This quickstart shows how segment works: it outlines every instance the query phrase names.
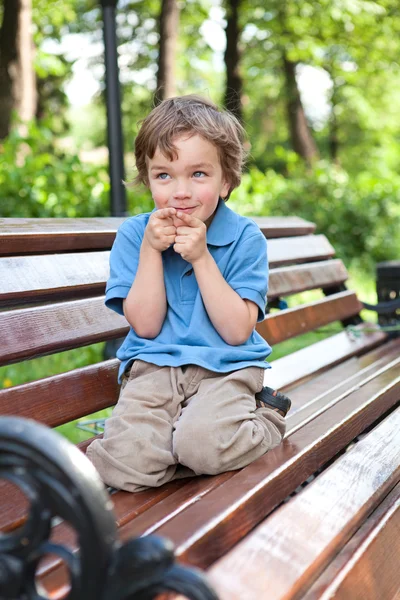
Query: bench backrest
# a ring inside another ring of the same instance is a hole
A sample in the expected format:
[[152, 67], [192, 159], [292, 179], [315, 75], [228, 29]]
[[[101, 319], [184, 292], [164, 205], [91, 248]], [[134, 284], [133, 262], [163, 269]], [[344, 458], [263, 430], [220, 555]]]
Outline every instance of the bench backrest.
[[[0, 366], [120, 337], [128, 331], [127, 321], [104, 306], [104, 290], [109, 270], [108, 263], [109, 251], [122, 218], [103, 219], [0, 219]], [[334, 250], [324, 235], [314, 235], [315, 225], [295, 217], [255, 219], [269, 241], [270, 282], [269, 301], [308, 290], [323, 289], [328, 295], [319, 300], [293, 308], [268, 314], [264, 322], [258, 325], [258, 330], [272, 345], [335, 321], [343, 321], [358, 315], [361, 305], [354, 292], [345, 290], [343, 285], [348, 275], [342, 261], [334, 258]], [[57, 426], [113, 405], [118, 393], [116, 374], [118, 364], [115, 358], [79, 369], [0, 391], [0, 413], [32, 417], [52, 427]]]

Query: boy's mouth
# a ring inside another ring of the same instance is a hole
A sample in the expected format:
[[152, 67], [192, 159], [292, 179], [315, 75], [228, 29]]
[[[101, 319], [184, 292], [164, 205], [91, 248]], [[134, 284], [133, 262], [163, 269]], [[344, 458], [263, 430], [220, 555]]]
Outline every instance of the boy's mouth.
[[192, 206], [193, 207], [173, 207], [176, 208], [177, 212], [190, 213], [192, 212], [197, 208]]

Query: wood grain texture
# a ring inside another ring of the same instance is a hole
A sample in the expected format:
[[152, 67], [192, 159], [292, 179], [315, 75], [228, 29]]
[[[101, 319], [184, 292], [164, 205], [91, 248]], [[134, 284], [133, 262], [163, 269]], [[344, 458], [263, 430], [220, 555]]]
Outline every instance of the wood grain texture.
[[15, 304], [23, 305], [28, 303], [51, 300], [55, 302], [69, 298], [77, 299], [84, 296], [104, 295], [105, 285], [109, 275], [109, 252], [87, 252], [83, 253], [6, 257], [0, 258], [0, 301], [3, 308]]
[[114, 241], [117, 229], [125, 219], [117, 217], [107, 217], [105, 218], [87, 218], [73, 219], [69, 218], [5, 219], [0, 219], [0, 255], [7, 256], [19, 254], [33, 254], [47, 252], [62, 252], [78, 250], [101, 249], [109, 249]]
[[372, 380], [377, 374], [382, 373], [390, 367], [396, 367], [400, 370], [400, 359], [397, 352], [384, 358], [380, 364], [375, 364], [368, 368], [362, 370], [358, 373], [338, 383], [332, 388], [327, 387], [324, 393], [312, 395], [310, 393], [309, 401], [293, 414], [289, 414], [287, 421], [288, 433], [292, 433], [298, 428], [304, 426], [305, 423], [318, 417], [320, 413], [328, 409], [331, 405], [340, 401], [359, 388], [360, 384], [364, 385], [368, 380]]
[[398, 433], [400, 425], [400, 408], [385, 420], [304, 490], [279, 509], [235, 548], [213, 566], [208, 573], [221, 600], [253, 600], [267, 596], [271, 600], [298, 599], [335, 555], [341, 549], [364, 520], [398, 481], [400, 477], [400, 439]]
[[[110, 248], [115, 238], [116, 231], [125, 219], [117, 217], [108, 217], [104, 218], [86, 218], [74, 219], [70, 218], [32, 219], [0, 219], [0, 255], [32, 254], [46, 252], [63, 252], [67, 251]], [[301, 235], [315, 231], [315, 225], [298, 217], [258, 217], [254, 218], [266, 237], [273, 237]]]
[[369, 331], [371, 326], [367, 323], [357, 327], [357, 336], [353, 335], [347, 332], [337, 334], [272, 362], [272, 369], [265, 372], [264, 384], [278, 389], [302, 382], [318, 373], [323, 372], [347, 358], [360, 354], [379, 345], [387, 339], [387, 334], [380, 331]]
[[363, 355], [354, 357], [330, 368], [322, 373], [311, 378], [307, 381], [290, 387], [290, 397], [292, 401], [290, 412], [291, 417], [299, 410], [303, 409], [311, 399], [314, 400], [329, 391], [334, 391], [338, 386], [342, 386], [346, 382], [352, 383], [354, 377], [358, 377], [377, 370], [382, 366], [387, 364], [400, 355], [400, 338], [391, 341]]
[[289, 217], [249, 217], [258, 225], [260, 229], [267, 238], [287, 237], [292, 236], [298, 236], [310, 234], [314, 232], [316, 228], [315, 224], [304, 220], [298, 217]]
[[270, 270], [269, 281], [268, 299], [272, 300], [277, 297], [293, 295], [304, 291], [340, 285], [345, 282], [348, 276], [347, 272], [341, 260], [337, 259], [325, 261], [314, 263], [308, 263], [305, 265], [293, 265], [289, 267], [274, 268]]
[[[234, 475], [230, 480], [220, 486], [217, 493], [209, 492], [200, 505], [192, 506], [158, 529], [157, 533], [173, 539], [177, 547], [176, 551], [181, 560], [194, 564], [203, 568], [208, 566], [231, 548], [305, 480], [397, 402], [400, 390], [400, 373], [398, 368], [393, 367], [330, 408], [313, 421], [307, 424], [288, 438], [279, 446]], [[121, 529], [121, 538], [126, 539], [131, 536], [130, 523]]]
[[340, 600], [392, 600], [400, 593], [400, 575], [398, 558], [400, 554], [400, 483], [393, 489], [334, 559], [302, 598], [302, 600], [328, 600], [332, 598]]
[[117, 378], [119, 363], [118, 359], [113, 359], [40, 380], [17, 386], [0, 390], [0, 414], [5, 415], [11, 415], [34, 419], [50, 427], [55, 427], [114, 405], [118, 399], [119, 389]]
[[[60, 254], [6, 257], [0, 258], [0, 300], [3, 307], [51, 300], [55, 302], [67, 299], [75, 299], [86, 296], [103, 295], [109, 274], [109, 251], [104, 251]], [[342, 262], [337, 259], [328, 261], [271, 269], [268, 297], [270, 299], [280, 296], [290, 295], [307, 290], [339, 285], [347, 279], [347, 272]], [[75, 267], [79, 263], [79, 270]], [[274, 253], [272, 250], [272, 263]]]
[[360, 313], [362, 306], [355, 293], [351, 291], [345, 291], [337, 294], [333, 294], [321, 300], [304, 305], [278, 312], [268, 314], [264, 320], [256, 325], [256, 329], [267, 341], [271, 346], [283, 341], [297, 336], [334, 322], [343, 320]]
[[[132, 494], [124, 492], [117, 492], [111, 496], [115, 509], [116, 521], [120, 527], [124, 521], [131, 521], [136, 524], [140, 524], [137, 529], [142, 532], [146, 530], [146, 523], [148, 523], [150, 533], [153, 510], [159, 507], [163, 507], [166, 518], [173, 518], [175, 514], [183, 510], [189, 505], [197, 503], [209, 492], [216, 489], [225, 481], [232, 477], [234, 473], [225, 473], [212, 477], [200, 477], [171, 482], [158, 489], [154, 489], [143, 492]], [[65, 577], [60, 560], [54, 557], [49, 557], [41, 566], [39, 571], [42, 582], [46, 584], [46, 589], [61, 589], [65, 581]], [[76, 546], [72, 538], [71, 533], [65, 525], [61, 524], [55, 528], [53, 535], [55, 541], [63, 544], [68, 543]]]
[[[222, 478], [217, 489], [210, 489], [196, 501], [190, 501], [186, 507], [185, 503], [171, 515], [171, 500], [166, 499], [164, 509], [157, 503], [152, 506], [151, 519], [142, 511], [142, 529], [135, 520], [129, 521], [120, 528], [120, 538], [124, 540], [148, 530], [167, 537], [175, 543], [179, 560], [205, 568], [231, 548], [241, 539], [312, 472], [332, 457], [362, 430], [391, 407], [398, 397], [400, 386], [400, 377], [395, 381], [393, 370], [378, 378], [374, 381], [318, 418], [312, 426], [307, 425], [280, 446], [239, 472], [230, 473], [226, 482]], [[53, 591], [62, 586], [63, 572], [54, 565], [48, 568], [44, 567], [41, 573], [47, 589]], [[181, 498], [185, 501], [183, 491]]]
[[[30, 308], [0, 312], [0, 338], [3, 342], [0, 348], [0, 364], [7, 364], [25, 359], [65, 350], [105, 340], [119, 337], [127, 333], [128, 325], [125, 318], [106, 308], [104, 304], [104, 297], [85, 299]], [[271, 345], [320, 326], [358, 313], [361, 306], [355, 294], [349, 290], [326, 298], [313, 304], [270, 315], [256, 327], [259, 332]]]
[[104, 304], [104, 297], [92, 299], [87, 299], [11, 311], [0, 312], [0, 338], [3, 342], [0, 346], [0, 364], [8, 364], [25, 359], [44, 355], [119, 337], [127, 333], [128, 325], [125, 318], [106, 308]]
[[320, 260], [325, 260], [334, 256], [335, 250], [324, 235], [308, 235], [308, 236], [288, 238], [272, 239], [268, 241], [268, 255], [270, 267], [275, 267], [306, 262], [310, 262]]

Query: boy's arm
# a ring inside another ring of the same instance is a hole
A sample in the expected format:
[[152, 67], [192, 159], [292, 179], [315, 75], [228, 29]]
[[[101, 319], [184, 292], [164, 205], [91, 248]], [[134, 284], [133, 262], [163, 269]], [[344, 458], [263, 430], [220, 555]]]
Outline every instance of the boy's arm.
[[151, 216], [145, 231], [140, 251], [139, 262], [135, 278], [127, 297], [123, 303], [124, 315], [138, 336], [151, 339], [158, 335], [162, 327], [167, 311], [167, 306], [162, 257], [162, 251], [168, 248], [173, 242], [175, 238], [175, 228], [172, 222], [172, 217], [175, 213], [175, 209], [164, 209], [154, 212]]
[[208, 251], [204, 256], [193, 264], [195, 274], [207, 313], [216, 330], [226, 343], [236, 346], [245, 343], [250, 336], [257, 322], [258, 307], [254, 302], [240, 297], [238, 293], [231, 288], [222, 275], [212, 256]]
[[174, 248], [185, 260], [191, 262], [207, 313], [216, 330], [226, 343], [233, 345], [240, 345], [248, 340], [256, 324], [259, 311], [258, 305], [250, 300], [244, 299], [234, 290], [224, 278], [207, 247], [206, 238], [206, 226], [198, 219], [189, 215], [178, 212], [178, 216], [187, 225], [178, 228]]

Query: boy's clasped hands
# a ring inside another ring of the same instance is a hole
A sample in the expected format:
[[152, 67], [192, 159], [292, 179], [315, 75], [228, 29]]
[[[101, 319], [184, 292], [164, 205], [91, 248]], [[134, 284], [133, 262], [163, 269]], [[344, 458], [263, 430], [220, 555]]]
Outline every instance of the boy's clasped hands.
[[193, 216], [180, 211], [172, 207], [157, 210], [151, 214], [145, 232], [144, 238], [152, 248], [160, 252], [164, 251], [172, 245], [175, 252], [181, 255], [183, 259], [192, 264], [201, 258], [207, 251], [206, 235], [207, 229], [205, 224], [199, 219]]

